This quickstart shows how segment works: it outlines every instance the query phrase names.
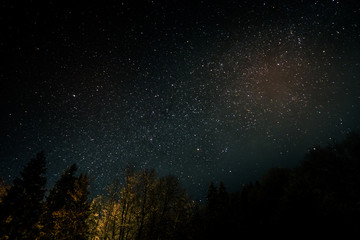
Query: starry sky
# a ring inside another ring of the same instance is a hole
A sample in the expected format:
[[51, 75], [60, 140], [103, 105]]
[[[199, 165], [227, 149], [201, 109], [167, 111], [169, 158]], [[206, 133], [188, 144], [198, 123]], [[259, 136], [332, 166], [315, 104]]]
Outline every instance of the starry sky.
[[210, 181], [223, 181], [229, 190], [237, 190], [244, 184], [256, 180], [271, 167], [294, 167], [310, 147], [341, 139], [349, 132], [359, 129], [360, 105], [360, 2], [340, 0], [218, 1], [155, 1], [100, 1], [83, 5], [74, 3], [67, 5], [61, 1], [25, 1], [3, 1], [0, 10], [0, 90], [1, 97], [0, 174], [10, 182], [37, 151], [46, 150], [49, 185], [53, 184], [67, 166], [77, 162], [80, 171], [88, 173], [92, 180], [91, 189], [93, 194], [102, 193], [105, 185], [117, 178], [121, 179], [126, 166], [131, 165], [137, 169], [154, 168], [160, 175], [175, 174], [192, 197], [203, 198]]

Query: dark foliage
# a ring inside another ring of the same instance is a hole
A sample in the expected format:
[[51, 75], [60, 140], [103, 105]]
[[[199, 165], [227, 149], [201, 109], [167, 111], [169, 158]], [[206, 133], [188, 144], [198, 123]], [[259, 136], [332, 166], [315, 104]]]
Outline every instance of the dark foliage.
[[80, 175], [79, 177], [73, 176], [77, 170], [77, 166], [74, 164], [66, 170], [50, 192], [44, 205], [44, 210], [42, 218], [43, 231], [42, 232], [42, 239], [69, 239], [69, 235], [74, 239], [87, 239], [88, 227], [87, 229], [86, 221], [89, 215], [89, 207], [90, 205], [87, 199], [89, 192], [88, 190], [89, 182], [87, 175]]
[[11, 187], [7, 189], [7, 191], [0, 205], [0, 222], [1, 238], [10, 239], [33, 239], [39, 236], [40, 230], [38, 223], [42, 212], [42, 203], [45, 192], [46, 177], [44, 176], [46, 171], [44, 153], [41, 152], [25, 166], [20, 178], [19, 177], [15, 178]]
[[139, 173], [127, 171], [125, 185], [114, 185], [107, 200], [100, 196], [90, 205], [87, 199], [89, 182], [87, 175], [74, 176], [77, 170], [76, 164], [69, 167], [57, 182], [44, 202], [45, 186], [45, 157], [41, 152], [25, 166], [20, 178], [16, 178], [10, 187], [0, 180], [0, 221], [1, 239], [94, 239], [98, 237], [102, 239], [235, 239], [239, 236], [285, 236], [290, 232], [301, 234], [313, 234], [317, 232], [329, 234], [339, 230], [349, 233], [355, 231], [360, 224], [360, 136], [352, 132], [342, 143], [332, 143], [325, 147], [315, 147], [310, 150], [298, 167], [291, 169], [278, 168], [269, 170], [259, 181], [245, 185], [240, 192], [229, 194], [221, 181], [217, 186], [210, 182], [205, 204], [200, 204], [188, 198], [186, 192], [180, 185], [176, 177], [169, 175], [159, 179], [153, 170], [144, 170]]
[[6, 195], [9, 188], [9, 187], [3, 178], [0, 177], [0, 205], [1, 203], [3, 200], [3, 199]]
[[[316, 147], [312, 148], [298, 167], [292, 170], [279, 168], [269, 170], [260, 181], [243, 186], [241, 192], [235, 193], [229, 197], [225, 192], [221, 183], [218, 189], [211, 183], [208, 192], [206, 205], [194, 215], [192, 227], [197, 226], [196, 239], [217, 239], [229, 236], [238, 236], [239, 233], [254, 236], [285, 236], [287, 232], [308, 233], [329, 233], [347, 230], [349, 232], [355, 231], [360, 224], [360, 136], [352, 132], [342, 144], [329, 144], [326, 148]], [[194, 224], [199, 221], [203, 224]]]
[[19, 177], [15, 178], [12, 185], [8, 186], [2, 179], [0, 182], [0, 239], [87, 239], [87, 233], [88, 231], [86, 221], [89, 214], [89, 202], [87, 201], [89, 181], [86, 175], [81, 175], [75, 178], [74, 174], [77, 169], [76, 165], [72, 165], [62, 176], [51, 191], [45, 202], [44, 202], [46, 179], [45, 175], [46, 171], [45, 153], [41, 152], [25, 166]]

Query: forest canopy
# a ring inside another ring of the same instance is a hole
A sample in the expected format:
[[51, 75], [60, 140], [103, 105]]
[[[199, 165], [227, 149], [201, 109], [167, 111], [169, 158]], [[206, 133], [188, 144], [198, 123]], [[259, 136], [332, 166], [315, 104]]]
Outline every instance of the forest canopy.
[[301, 229], [306, 232], [341, 229], [355, 230], [360, 225], [360, 135], [351, 132], [341, 144], [333, 142], [324, 147], [312, 147], [299, 165], [293, 169], [277, 168], [271, 169], [258, 181], [244, 185], [238, 192], [229, 193], [223, 182], [209, 184], [205, 204], [191, 199], [176, 177], [172, 175], [160, 176], [152, 169], [139, 170], [128, 167], [123, 181], [116, 180], [108, 186], [107, 193], [89, 199], [89, 177], [85, 174], [77, 174], [78, 167], [74, 164], [65, 170], [52, 189], [46, 190], [46, 161], [44, 152], [38, 153], [35, 158], [31, 159], [17, 178], [10, 184], [0, 179], [0, 239], [167, 239], [226, 239], [241, 233], [261, 234], [260, 228], [270, 234], [279, 234], [279, 229], [285, 228], [291, 230]]

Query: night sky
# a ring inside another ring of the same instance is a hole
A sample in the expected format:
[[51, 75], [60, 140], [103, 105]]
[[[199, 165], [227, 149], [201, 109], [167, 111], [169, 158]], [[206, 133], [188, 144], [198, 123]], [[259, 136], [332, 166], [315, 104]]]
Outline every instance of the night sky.
[[359, 129], [360, 111], [360, 1], [322, 0], [314, 1], [185, 1], [115, 1], [100, 1], [96, 4], [80, 5], [66, 5], [61, 1], [10, 1], [4, 1], [0, 7], [0, 84], [1, 103], [0, 174], [9, 181], [19, 174], [25, 164], [39, 151], [46, 150], [49, 187], [57, 180], [64, 169], [73, 163], [77, 163], [81, 172], [88, 173], [92, 180], [91, 189], [93, 194], [102, 193], [105, 185], [122, 176], [126, 166], [131, 165], [137, 169], [154, 168], [160, 175], [175, 174], [193, 198], [203, 198], [210, 181], [223, 181], [229, 190], [239, 190], [241, 185], [256, 180], [271, 167], [294, 167], [312, 146], [343, 139], [348, 132]]

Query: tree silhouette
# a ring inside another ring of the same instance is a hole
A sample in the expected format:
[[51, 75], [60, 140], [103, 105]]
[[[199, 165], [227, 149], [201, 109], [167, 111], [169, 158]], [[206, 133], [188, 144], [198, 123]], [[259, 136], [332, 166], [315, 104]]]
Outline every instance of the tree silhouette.
[[202, 235], [201, 233], [203, 239], [213, 239], [224, 238], [230, 237], [231, 233], [230, 232], [230, 228], [229, 221], [231, 218], [229, 210], [230, 204], [229, 194], [228, 194], [222, 181], [217, 188], [212, 181], [208, 189], [206, 201], [204, 211], [204, 221], [203, 219], [204, 227]]
[[291, 170], [279, 168], [270, 170], [262, 177], [261, 182], [244, 186], [240, 194], [236, 194], [236, 199], [232, 200], [234, 208], [231, 212], [236, 212], [239, 229], [246, 233], [255, 233], [257, 229], [261, 229], [270, 234], [278, 229], [283, 228], [294, 231], [313, 232], [324, 231], [328, 232], [337, 229], [356, 229], [360, 222], [359, 218], [360, 212], [359, 204], [360, 200], [360, 138], [358, 134], [352, 133], [341, 143], [331, 143], [324, 147], [312, 147], [299, 166]]
[[287, 213], [291, 212], [298, 217], [293, 222], [300, 222], [306, 220], [307, 228], [323, 228], [340, 227], [353, 228], [360, 223], [358, 219], [360, 212], [359, 206], [360, 198], [360, 156], [359, 152], [360, 146], [360, 137], [357, 133], [352, 133], [341, 143], [332, 143], [325, 147], [315, 147], [311, 149], [300, 166], [293, 170], [292, 176], [286, 192], [284, 205]]
[[151, 197], [155, 199], [155, 204], [151, 210], [149, 220], [147, 224], [147, 239], [173, 239], [175, 236], [175, 234], [180, 234], [181, 228], [182, 230], [189, 219], [190, 198], [189, 199], [185, 190], [181, 186], [177, 178], [172, 175], [168, 175], [157, 180], [154, 195]]
[[36, 158], [30, 160], [21, 173], [21, 177], [16, 177], [13, 182], [12, 186], [8, 190], [0, 205], [1, 237], [7, 239], [34, 239], [38, 237], [40, 232], [39, 218], [40, 218], [42, 211], [42, 202], [44, 197], [46, 180], [45, 174], [46, 172], [44, 151], [37, 154]]
[[25, 166], [19, 177], [15, 178], [10, 187], [0, 180], [0, 239], [111, 239], [122, 240], [133, 239], [137, 240], [174, 239], [228, 239], [236, 237], [240, 231], [243, 235], [252, 234], [255, 238], [265, 232], [269, 235], [281, 236], [279, 229], [307, 232], [331, 232], [337, 229], [356, 230], [360, 223], [360, 136], [352, 132], [342, 143], [329, 143], [326, 147], [313, 147], [295, 169], [273, 168], [262, 176], [261, 180], [243, 186], [240, 192], [229, 194], [223, 182], [219, 182], [218, 186], [211, 182], [208, 189], [205, 204], [195, 202], [190, 199], [176, 177], [171, 175], [160, 177], [152, 170], [144, 169], [138, 172], [131, 168], [126, 169], [124, 182], [115, 181], [109, 188], [107, 196], [97, 196], [89, 207], [88, 197], [89, 178], [82, 174], [75, 176], [78, 167], [74, 164], [65, 170], [44, 201], [46, 179], [44, 175], [46, 171], [44, 152], [40, 153]]

